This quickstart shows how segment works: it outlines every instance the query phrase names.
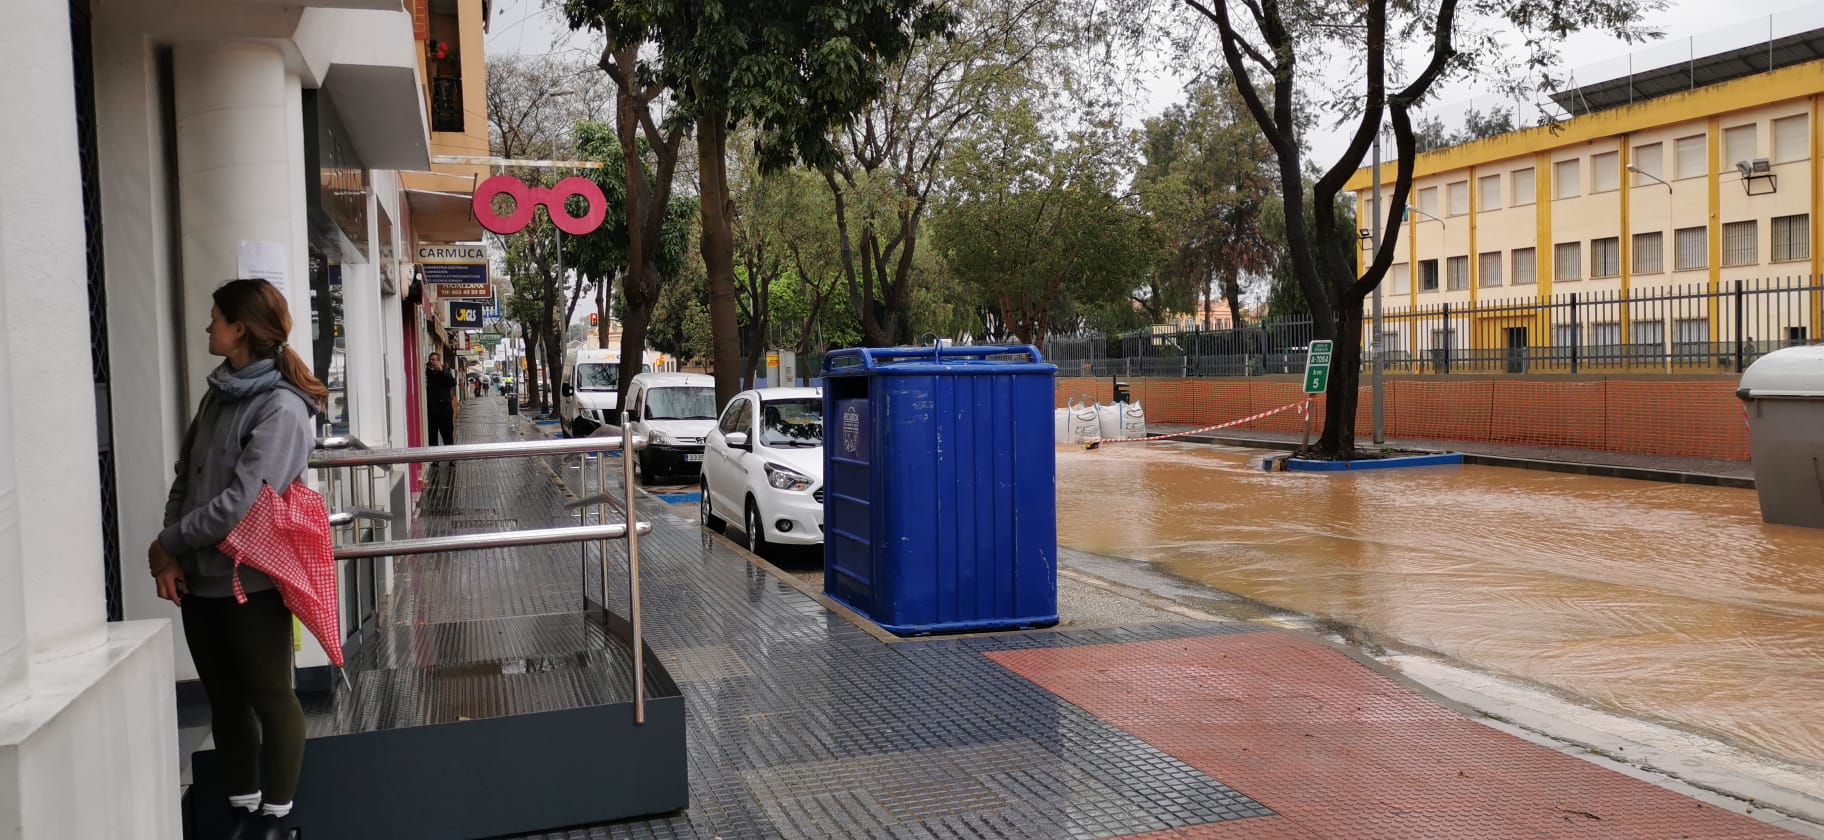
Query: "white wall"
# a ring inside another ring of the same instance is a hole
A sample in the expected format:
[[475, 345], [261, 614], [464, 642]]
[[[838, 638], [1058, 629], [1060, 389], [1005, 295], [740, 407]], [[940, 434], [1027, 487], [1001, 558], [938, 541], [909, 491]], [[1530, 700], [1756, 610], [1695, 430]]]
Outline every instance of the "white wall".
[[[14, 462], [9, 471], [0, 455], [0, 484], [15, 475], [32, 477], [17, 495], [16, 533], [0, 501], [0, 586], [24, 605], [0, 604], [15, 620], [21, 613], [32, 656], [27, 694], [0, 709], [0, 838], [126, 837], [172, 840], [179, 835], [175, 705], [169, 624], [164, 621], [105, 623], [95, 406], [90, 361], [86, 256], [67, 2], [63, 0], [21, 0], [8, 4], [6, 26], [0, 26], [0, 60], [6, 61], [7, 83], [0, 88], [0, 151], [10, 163], [0, 168], [0, 314], [5, 326], [1, 353], [10, 369], [0, 376], [13, 426], [8, 434], [0, 422], [0, 446]], [[131, 540], [123, 551], [123, 571], [141, 570]], [[17, 622], [0, 620], [0, 642], [17, 629]]]
[[[169, 105], [169, 93], [160, 82], [157, 54], [142, 33], [96, 30], [97, 129], [104, 225], [104, 250], [110, 310], [111, 381], [119, 531], [124, 547], [133, 548], [150, 541], [162, 526], [163, 505], [185, 426], [204, 385], [184, 380], [184, 346], [189, 334], [202, 334], [208, 313], [180, 312], [180, 278], [176, 277], [170, 189], [164, 109]], [[127, 619], [166, 618], [174, 620], [172, 639], [178, 680], [196, 679], [175, 606], [157, 597], [149, 577], [129, 572], [122, 580], [123, 611]], [[136, 556], [123, 559], [123, 569], [137, 573]]]

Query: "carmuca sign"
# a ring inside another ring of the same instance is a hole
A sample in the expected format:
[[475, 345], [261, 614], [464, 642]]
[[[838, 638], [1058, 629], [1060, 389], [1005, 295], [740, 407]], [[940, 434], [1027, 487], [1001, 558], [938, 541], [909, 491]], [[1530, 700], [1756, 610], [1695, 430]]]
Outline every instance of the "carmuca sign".
[[486, 246], [473, 244], [453, 245], [424, 245], [417, 248], [417, 259], [422, 271], [424, 282], [428, 285], [458, 284], [468, 286], [485, 286], [489, 283], [488, 258]]

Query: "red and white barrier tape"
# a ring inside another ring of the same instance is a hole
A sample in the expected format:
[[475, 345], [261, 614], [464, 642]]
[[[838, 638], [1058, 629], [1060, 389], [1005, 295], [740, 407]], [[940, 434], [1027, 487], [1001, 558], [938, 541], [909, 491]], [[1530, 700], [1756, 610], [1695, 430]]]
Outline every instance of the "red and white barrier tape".
[[1308, 412], [1311, 400], [1307, 399], [1239, 419], [1188, 431], [1137, 438], [1104, 438], [1097, 442], [1106, 444], [1115, 443], [1156, 441], [1188, 436], [1254, 422], [1296, 408], [1301, 417]]

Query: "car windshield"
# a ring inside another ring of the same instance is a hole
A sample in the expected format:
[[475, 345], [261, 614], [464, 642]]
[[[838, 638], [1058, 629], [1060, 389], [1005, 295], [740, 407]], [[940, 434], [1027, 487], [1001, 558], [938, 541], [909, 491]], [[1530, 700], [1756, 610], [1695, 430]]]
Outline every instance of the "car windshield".
[[588, 363], [578, 365], [576, 373], [577, 389], [587, 391], [609, 391], [618, 389], [619, 363]]
[[650, 389], [645, 396], [645, 420], [712, 420], [716, 418], [715, 394], [712, 387], [669, 387]]
[[762, 405], [761, 442], [768, 447], [816, 447], [822, 445], [823, 427], [821, 402], [815, 399], [767, 401]]

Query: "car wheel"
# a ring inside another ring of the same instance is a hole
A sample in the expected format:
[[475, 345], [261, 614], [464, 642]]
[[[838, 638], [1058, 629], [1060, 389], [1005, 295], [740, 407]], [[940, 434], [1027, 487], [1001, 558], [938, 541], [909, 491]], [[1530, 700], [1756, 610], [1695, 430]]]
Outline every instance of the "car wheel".
[[754, 555], [763, 557], [767, 547], [763, 526], [759, 510], [754, 500], [750, 497], [747, 502], [746, 509], [745, 523], [746, 547]]
[[645, 451], [641, 450], [634, 453], [634, 463], [636, 476], [640, 485], [650, 485], [654, 482], [652, 474]]
[[724, 524], [723, 520], [712, 511], [709, 490], [706, 480], [700, 483], [701, 497], [699, 508], [700, 525], [712, 531], [720, 531]]

